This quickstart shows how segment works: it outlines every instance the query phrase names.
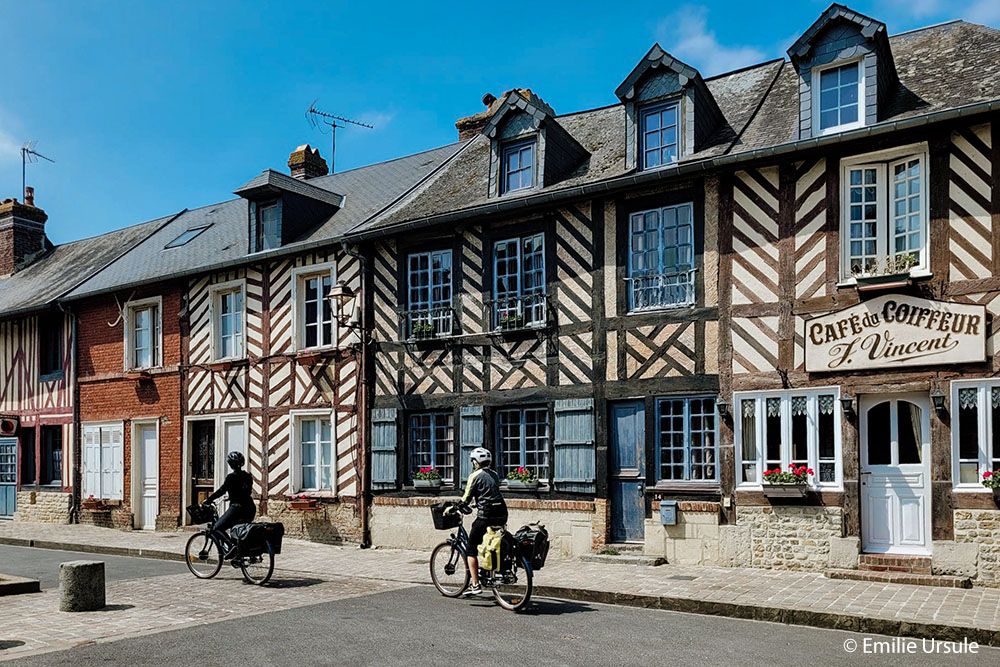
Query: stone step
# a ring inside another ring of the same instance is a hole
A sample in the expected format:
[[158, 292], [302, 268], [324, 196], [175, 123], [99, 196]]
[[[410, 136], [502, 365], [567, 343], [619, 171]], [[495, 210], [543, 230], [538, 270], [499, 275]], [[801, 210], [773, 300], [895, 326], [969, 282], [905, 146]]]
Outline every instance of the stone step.
[[608, 564], [614, 564], [644, 566], [656, 567], [667, 563], [666, 559], [661, 557], [647, 556], [639, 554], [621, 554], [617, 555], [599, 554], [584, 554], [579, 557], [579, 561], [586, 562]]
[[826, 577], [832, 579], [841, 579], [870, 582], [878, 582], [927, 586], [970, 589], [973, 587], [971, 579], [966, 577], [912, 573], [908, 572], [862, 570], [842, 569], [830, 569], [823, 572]]
[[602, 550], [613, 550], [623, 554], [630, 553], [636, 553], [640, 554], [643, 553], [644, 547], [644, 543], [609, 543], [611, 544], [606, 544]]
[[879, 572], [898, 572], [915, 574], [930, 575], [932, 571], [931, 557], [910, 555], [888, 554], [860, 554], [858, 569]]

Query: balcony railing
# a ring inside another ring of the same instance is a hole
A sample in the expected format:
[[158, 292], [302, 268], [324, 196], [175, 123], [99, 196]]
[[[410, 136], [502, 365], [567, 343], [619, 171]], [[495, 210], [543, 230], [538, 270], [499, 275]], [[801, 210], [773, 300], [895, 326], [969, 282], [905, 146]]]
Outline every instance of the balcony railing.
[[494, 330], [507, 331], [531, 328], [537, 328], [545, 326], [547, 319], [547, 296], [543, 293], [532, 293], [518, 296], [502, 297], [489, 302], [487, 306], [493, 323]]
[[695, 303], [695, 278], [696, 270], [692, 269], [687, 271], [667, 274], [646, 274], [625, 278], [628, 288], [630, 311], [642, 311], [686, 306]]
[[452, 335], [454, 321], [453, 308], [449, 306], [440, 307], [404, 310], [400, 319], [402, 327], [401, 335], [403, 340], [417, 340]]

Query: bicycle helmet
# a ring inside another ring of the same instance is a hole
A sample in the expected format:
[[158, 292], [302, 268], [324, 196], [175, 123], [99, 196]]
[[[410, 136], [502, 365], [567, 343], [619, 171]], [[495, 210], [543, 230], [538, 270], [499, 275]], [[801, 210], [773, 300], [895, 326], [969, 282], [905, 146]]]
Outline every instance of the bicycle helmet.
[[481, 447], [477, 447], [471, 452], [470, 457], [472, 461], [476, 463], [481, 467], [490, 465], [492, 462], [492, 455], [489, 450]]
[[245, 463], [245, 459], [243, 453], [236, 451], [234, 451], [229, 453], [227, 457], [227, 461], [229, 465], [234, 467], [239, 468], [243, 467]]

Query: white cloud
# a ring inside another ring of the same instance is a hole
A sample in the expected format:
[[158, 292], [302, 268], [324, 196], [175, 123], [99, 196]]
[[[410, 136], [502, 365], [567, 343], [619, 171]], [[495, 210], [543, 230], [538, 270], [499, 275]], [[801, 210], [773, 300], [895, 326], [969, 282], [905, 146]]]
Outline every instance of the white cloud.
[[686, 5], [661, 21], [657, 27], [657, 37], [666, 51], [697, 68], [703, 75], [708, 76], [736, 69], [759, 62], [764, 58], [764, 53], [755, 47], [747, 46], [727, 46], [720, 44], [714, 31], [708, 29], [707, 16], [707, 8], [702, 6]]

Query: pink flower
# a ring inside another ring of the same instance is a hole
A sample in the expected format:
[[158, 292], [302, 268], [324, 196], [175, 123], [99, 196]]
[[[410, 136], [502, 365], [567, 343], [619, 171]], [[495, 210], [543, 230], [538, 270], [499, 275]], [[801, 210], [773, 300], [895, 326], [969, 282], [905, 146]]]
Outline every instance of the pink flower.
[[993, 476], [993, 472], [991, 471], [987, 471], [983, 473], [983, 477], [984, 479], [988, 479], [992, 477]]

